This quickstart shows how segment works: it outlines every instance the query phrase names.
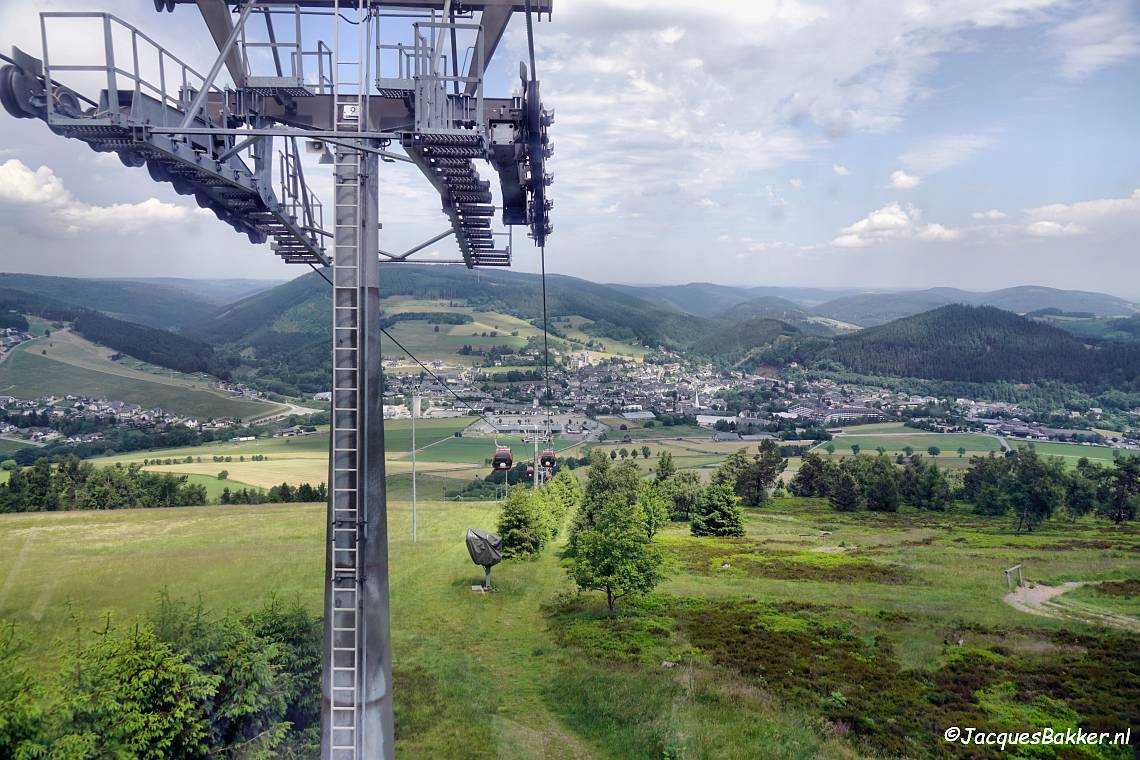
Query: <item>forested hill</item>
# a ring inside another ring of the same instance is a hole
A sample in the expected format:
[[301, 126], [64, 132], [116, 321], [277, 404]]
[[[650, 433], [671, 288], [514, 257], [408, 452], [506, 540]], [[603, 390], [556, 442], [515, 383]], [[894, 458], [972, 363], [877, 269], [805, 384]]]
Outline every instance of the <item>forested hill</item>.
[[[577, 315], [592, 321], [599, 334], [649, 345], [684, 347], [708, 330], [708, 321], [604, 285], [561, 275], [547, 275], [547, 299], [549, 315]], [[542, 316], [542, 290], [540, 276], [525, 273], [479, 270], [473, 272], [461, 267], [436, 267], [410, 264], [384, 267], [380, 290], [383, 297], [406, 295], [421, 299], [456, 301], [477, 310], [496, 311], [534, 320]], [[316, 273], [309, 273], [285, 284], [227, 306], [187, 331], [215, 343], [268, 340], [270, 333], [328, 336], [329, 285]], [[323, 317], [307, 323], [289, 316], [311, 311]]]
[[9, 288], [51, 301], [101, 312], [112, 317], [156, 328], [177, 328], [204, 318], [217, 309], [217, 302], [175, 287], [160, 283], [122, 280], [57, 277], [12, 273], [0, 273], [0, 288]]
[[892, 320], [914, 315], [952, 303], [979, 306], [990, 306], [1017, 313], [1024, 313], [1048, 308], [1105, 317], [1128, 316], [1137, 312], [1137, 306], [1123, 299], [1102, 293], [1051, 288], [1039, 286], [1020, 286], [985, 292], [966, 291], [954, 288], [934, 288], [918, 291], [867, 293], [843, 296], [819, 305], [812, 310], [814, 314], [867, 327], [883, 324]]
[[0, 287], [0, 312], [34, 316], [54, 322], [71, 323], [74, 331], [86, 339], [148, 363], [185, 372], [206, 372], [225, 377], [228, 368], [215, 356], [212, 347], [200, 341], [167, 331], [110, 317], [95, 310], [71, 305], [43, 295]]
[[775, 319], [758, 317], [739, 321], [726, 323], [713, 329], [691, 347], [690, 352], [695, 356], [734, 363], [747, 359], [750, 353], [756, 349], [771, 347], [783, 342], [788, 342], [802, 335], [801, 331], [794, 326]]
[[830, 345], [814, 355], [816, 360], [836, 362], [853, 371], [870, 374], [975, 382], [1028, 382], [1055, 380], [1096, 387], [1136, 388], [1140, 371], [1140, 346], [1120, 345], [1105, 348], [1089, 347], [1063, 331], [990, 306], [975, 307], [954, 304], [835, 338]]
[[[331, 304], [330, 287], [318, 273], [312, 272], [219, 309], [213, 316], [185, 329], [188, 335], [221, 348], [229, 355], [240, 354], [264, 387], [292, 393], [297, 389], [320, 390], [327, 387]], [[609, 287], [571, 277], [547, 275], [547, 299], [549, 316], [581, 316], [593, 323], [587, 328], [592, 334], [654, 346], [687, 348], [717, 323], [639, 298]], [[438, 300], [480, 311], [497, 311], [530, 320], [542, 318], [542, 282], [536, 274], [408, 264], [384, 267], [381, 282], [381, 296], [408, 296], [423, 300]]]

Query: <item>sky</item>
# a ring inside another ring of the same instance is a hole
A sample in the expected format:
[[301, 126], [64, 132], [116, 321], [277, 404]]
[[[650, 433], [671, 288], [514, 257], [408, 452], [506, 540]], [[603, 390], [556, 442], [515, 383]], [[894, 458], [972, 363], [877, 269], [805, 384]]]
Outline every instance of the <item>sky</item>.
[[[554, 0], [553, 20], [536, 25], [537, 66], [546, 104], [554, 109], [554, 232], [547, 247], [547, 270], [603, 282], [684, 283], [889, 288], [951, 286], [982, 290], [1025, 284], [1104, 291], [1140, 300], [1140, 4], [1132, 0], [752, 0], [697, 3], [686, 0]], [[279, 262], [265, 245], [255, 247], [170, 187], [79, 142], [54, 136], [40, 120], [15, 120], [0, 111], [0, 270], [83, 276], [294, 277], [302, 271]], [[211, 65], [211, 43], [193, 5], [159, 15], [143, 0], [5, 0], [0, 6], [0, 47], [13, 43], [39, 55], [38, 10], [108, 10], [143, 30], [202, 71]], [[401, 251], [448, 228], [436, 195], [410, 164], [381, 164], [382, 248]], [[510, 95], [526, 48], [525, 25], [519, 15], [509, 29], [485, 85], [488, 95]], [[515, 235], [515, 268], [537, 272], [539, 256], [520, 228]], [[91, 32], [76, 28], [60, 31], [60, 49], [89, 50]], [[329, 202], [329, 169], [312, 162], [308, 172], [317, 194]], [[454, 244], [445, 242], [427, 249], [428, 256], [453, 258]]]

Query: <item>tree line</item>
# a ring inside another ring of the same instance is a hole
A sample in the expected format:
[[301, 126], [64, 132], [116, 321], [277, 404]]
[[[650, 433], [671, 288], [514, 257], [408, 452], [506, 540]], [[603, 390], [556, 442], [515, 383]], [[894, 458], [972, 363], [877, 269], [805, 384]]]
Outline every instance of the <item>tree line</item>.
[[219, 504], [310, 503], [327, 501], [328, 494], [326, 484], [322, 482], [314, 486], [306, 482], [294, 487], [285, 482], [265, 490], [257, 488], [244, 488], [232, 490], [228, 487], [224, 488], [219, 498]]
[[903, 504], [930, 511], [944, 511], [953, 504], [953, 488], [946, 472], [917, 454], [905, 459], [902, 468], [884, 454], [873, 456], [854, 456], [835, 463], [814, 452], [809, 452], [802, 457], [800, 468], [789, 483], [788, 489], [794, 496], [827, 498], [836, 511], [851, 512], [862, 510], [894, 512]]
[[1073, 519], [1092, 514], [1119, 524], [1135, 519], [1140, 509], [1140, 456], [1121, 456], [1110, 466], [1099, 465], [1083, 457], [1074, 469], [1067, 468], [1062, 457], [1041, 457], [1033, 448], [1024, 448], [1002, 455], [974, 456], [961, 477], [913, 453], [900, 468], [888, 455], [847, 457], [836, 464], [814, 452], [806, 453], [788, 488], [794, 496], [827, 498], [835, 511], [850, 512], [861, 510], [896, 512], [903, 503], [922, 510], [939, 511], [950, 509], [956, 500], [967, 501], [978, 514], [1014, 517], [1017, 530], [1032, 530], [1046, 520], [1060, 515]]
[[202, 505], [208, 502], [205, 486], [188, 482], [188, 476], [143, 471], [140, 463], [99, 467], [69, 456], [54, 466], [46, 460], [39, 460], [32, 467], [11, 470], [7, 484], [0, 484], [0, 512], [33, 512], [62, 510], [148, 508]]

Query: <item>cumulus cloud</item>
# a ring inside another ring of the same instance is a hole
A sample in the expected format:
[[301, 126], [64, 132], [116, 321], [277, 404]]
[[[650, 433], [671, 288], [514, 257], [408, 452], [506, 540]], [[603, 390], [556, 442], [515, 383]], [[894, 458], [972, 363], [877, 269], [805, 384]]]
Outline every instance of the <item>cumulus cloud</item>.
[[832, 168], [835, 174], [839, 176], [845, 177], [850, 175], [850, 171], [847, 167], [837, 163], [835, 163]]
[[[554, 166], [563, 213], [596, 212], [622, 198], [644, 208], [647, 220], [662, 212], [662, 202], [644, 190], [673, 185], [681, 190], [668, 213], [702, 212], [694, 199], [752, 182], [763, 171], [811, 158], [833, 138], [857, 132], [882, 132], [900, 127], [910, 107], [931, 95], [930, 77], [945, 56], [977, 44], [969, 37], [980, 29], [1017, 28], [1047, 20], [1051, 11], [1068, 5], [1068, 0], [972, 0], [955, 3], [910, 3], [904, 12], [868, 13], [856, 4], [803, 1], [712, 4], [696, 4], [683, 0], [661, 0], [651, 5], [605, 0], [577, 0], [558, 13], [554, 23], [536, 38], [545, 98], [558, 109]], [[526, 44], [521, 26], [511, 25], [498, 63], [507, 74]], [[848, 168], [836, 162], [835, 174], [848, 177]]]
[[891, 173], [887, 186], [888, 189], [912, 189], [918, 186], [921, 182], [921, 178], [917, 176], [909, 174], [902, 170], [897, 170]]
[[1026, 225], [1025, 232], [1029, 235], [1035, 237], [1061, 237], [1081, 234], [1088, 229], [1084, 226], [1072, 222], [1066, 223], [1060, 223], [1052, 221], [1037, 221]]
[[973, 219], [988, 221], [995, 221], [1007, 218], [1007, 214], [999, 210], [991, 209], [992, 210], [973, 212], [971, 215]]
[[104, 206], [89, 204], [76, 199], [50, 167], [41, 166], [34, 171], [18, 159], [10, 159], [0, 165], [0, 202], [27, 208], [41, 222], [62, 222], [64, 230], [70, 234], [96, 230], [128, 233], [139, 232], [151, 225], [184, 222], [189, 220], [200, 210], [159, 201], [153, 197], [138, 203], [120, 203]]
[[803, 188], [804, 184], [802, 179], [797, 177], [789, 180], [789, 184], [794, 188], [799, 189]]
[[1140, 216], [1140, 189], [1136, 189], [1130, 196], [1123, 198], [1096, 199], [1068, 204], [1051, 204], [1025, 210], [1030, 219], [1065, 222], [1088, 222], [1118, 216]]
[[902, 240], [941, 241], [957, 240], [961, 236], [960, 232], [936, 223], [926, 223], [920, 210], [908, 204], [904, 205], [896, 201], [872, 212], [857, 222], [841, 229], [839, 235], [831, 241], [833, 246], [844, 248], [860, 248], [883, 242]]

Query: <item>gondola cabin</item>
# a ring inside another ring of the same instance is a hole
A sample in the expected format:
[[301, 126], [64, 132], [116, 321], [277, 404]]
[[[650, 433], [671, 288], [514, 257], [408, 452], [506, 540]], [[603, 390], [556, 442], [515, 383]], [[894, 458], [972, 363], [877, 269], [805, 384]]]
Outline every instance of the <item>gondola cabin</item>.
[[533, 478], [535, 474], [535, 469], [533, 464], [527, 463], [526, 476], [529, 479]]
[[543, 468], [552, 469], [555, 465], [556, 459], [554, 451], [549, 449], [542, 452], [540, 459], [540, 463]]
[[513, 465], [513, 459], [511, 449], [505, 447], [501, 447], [496, 449], [492, 459], [492, 464], [493, 470], [500, 471], [506, 471], [511, 469]]

